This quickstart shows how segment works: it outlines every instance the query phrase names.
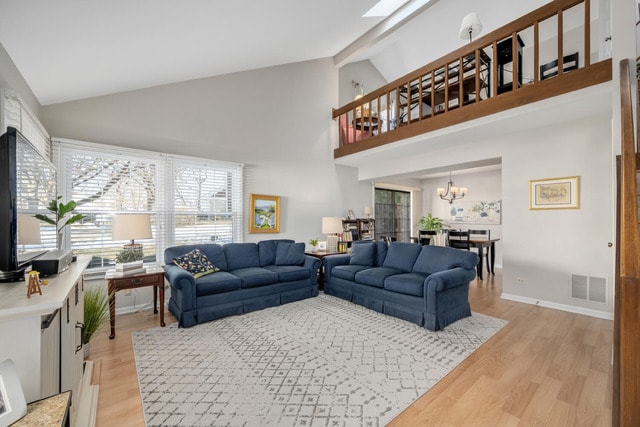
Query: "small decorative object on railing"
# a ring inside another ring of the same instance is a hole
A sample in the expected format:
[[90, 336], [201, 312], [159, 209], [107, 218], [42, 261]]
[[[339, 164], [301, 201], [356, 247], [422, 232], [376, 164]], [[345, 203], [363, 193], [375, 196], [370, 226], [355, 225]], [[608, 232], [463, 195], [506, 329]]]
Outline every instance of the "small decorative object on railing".
[[463, 187], [456, 187], [452, 180], [452, 176], [450, 171], [450, 179], [447, 186], [447, 189], [442, 188], [438, 188], [437, 192], [441, 199], [445, 200], [452, 204], [454, 200], [463, 198], [468, 190], [467, 188]]

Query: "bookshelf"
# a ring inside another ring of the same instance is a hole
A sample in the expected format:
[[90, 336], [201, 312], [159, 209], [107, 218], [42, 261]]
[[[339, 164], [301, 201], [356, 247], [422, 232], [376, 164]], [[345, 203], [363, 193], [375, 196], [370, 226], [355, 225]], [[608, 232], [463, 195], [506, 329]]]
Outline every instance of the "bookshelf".
[[339, 237], [339, 249], [345, 250], [351, 247], [351, 242], [359, 240], [374, 240], [375, 228], [375, 219], [356, 219], [352, 220], [348, 219], [343, 219], [342, 224], [343, 228], [343, 232]]

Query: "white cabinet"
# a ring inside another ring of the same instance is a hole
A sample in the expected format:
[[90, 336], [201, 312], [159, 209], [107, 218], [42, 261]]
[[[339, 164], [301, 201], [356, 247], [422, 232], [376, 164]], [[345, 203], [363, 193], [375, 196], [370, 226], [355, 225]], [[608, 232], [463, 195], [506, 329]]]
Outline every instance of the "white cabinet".
[[30, 402], [67, 390], [72, 390], [72, 404], [70, 418], [73, 422], [80, 402], [83, 371], [83, 354], [81, 336], [81, 330], [83, 319], [83, 287], [82, 274], [90, 260], [90, 256], [80, 256], [76, 262], [71, 263], [67, 270], [49, 279], [49, 284], [42, 287], [42, 295], [36, 294], [27, 299], [25, 281], [0, 283], [0, 360], [11, 358], [15, 363], [26, 400]]

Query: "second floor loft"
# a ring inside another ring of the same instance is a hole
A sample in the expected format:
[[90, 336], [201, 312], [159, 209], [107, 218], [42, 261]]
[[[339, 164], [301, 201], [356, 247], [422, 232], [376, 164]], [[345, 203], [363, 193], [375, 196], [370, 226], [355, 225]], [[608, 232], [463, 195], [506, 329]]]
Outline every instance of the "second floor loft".
[[333, 152], [336, 159], [508, 110], [610, 81], [612, 77], [609, 30], [604, 19], [601, 4], [596, 0], [555, 0], [414, 71], [362, 96], [333, 111], [332, 116], [338, 123], [339, 145]]

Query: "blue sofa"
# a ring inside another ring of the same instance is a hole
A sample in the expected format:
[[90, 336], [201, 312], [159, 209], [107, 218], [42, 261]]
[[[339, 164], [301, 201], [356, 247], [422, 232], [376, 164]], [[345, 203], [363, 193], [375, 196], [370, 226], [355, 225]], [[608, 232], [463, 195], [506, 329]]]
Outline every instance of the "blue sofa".
[[[248, 312], [316, 296], [318, 295], [317, 275], [321, 264], [319, 259], [304, 254], [304, 243], [296, 243], [292, 240], [279, 239], [262, 241], [257, 243], [243, 243], [186, 245], [170, 247], [164, 251], [165, 276], [171, 286], [171, 295], [168, 306], [169, 310], [177, 319], [180, 326], [186, 327], [224, 317]], [[190, 272], [174, 264], [174, 259], [190, 252], [198, 248], [219, 271], [196, 278]]]
[[351, 254], [331, 255], [323, 258], [324, 276], [324, 292], [347, 300], [374, 310], [412, 322], [434, 331], [439, 330], [459, 319], [472, 315], [468, 299], [469, 284], [476, 276], [475, 268], [479, 261], [477, 253], [447, 247], [431, 246], [424, 246], [414, 243], [393, 242], [389, 245], [381, 241], [374, 242], [353, 242]]

